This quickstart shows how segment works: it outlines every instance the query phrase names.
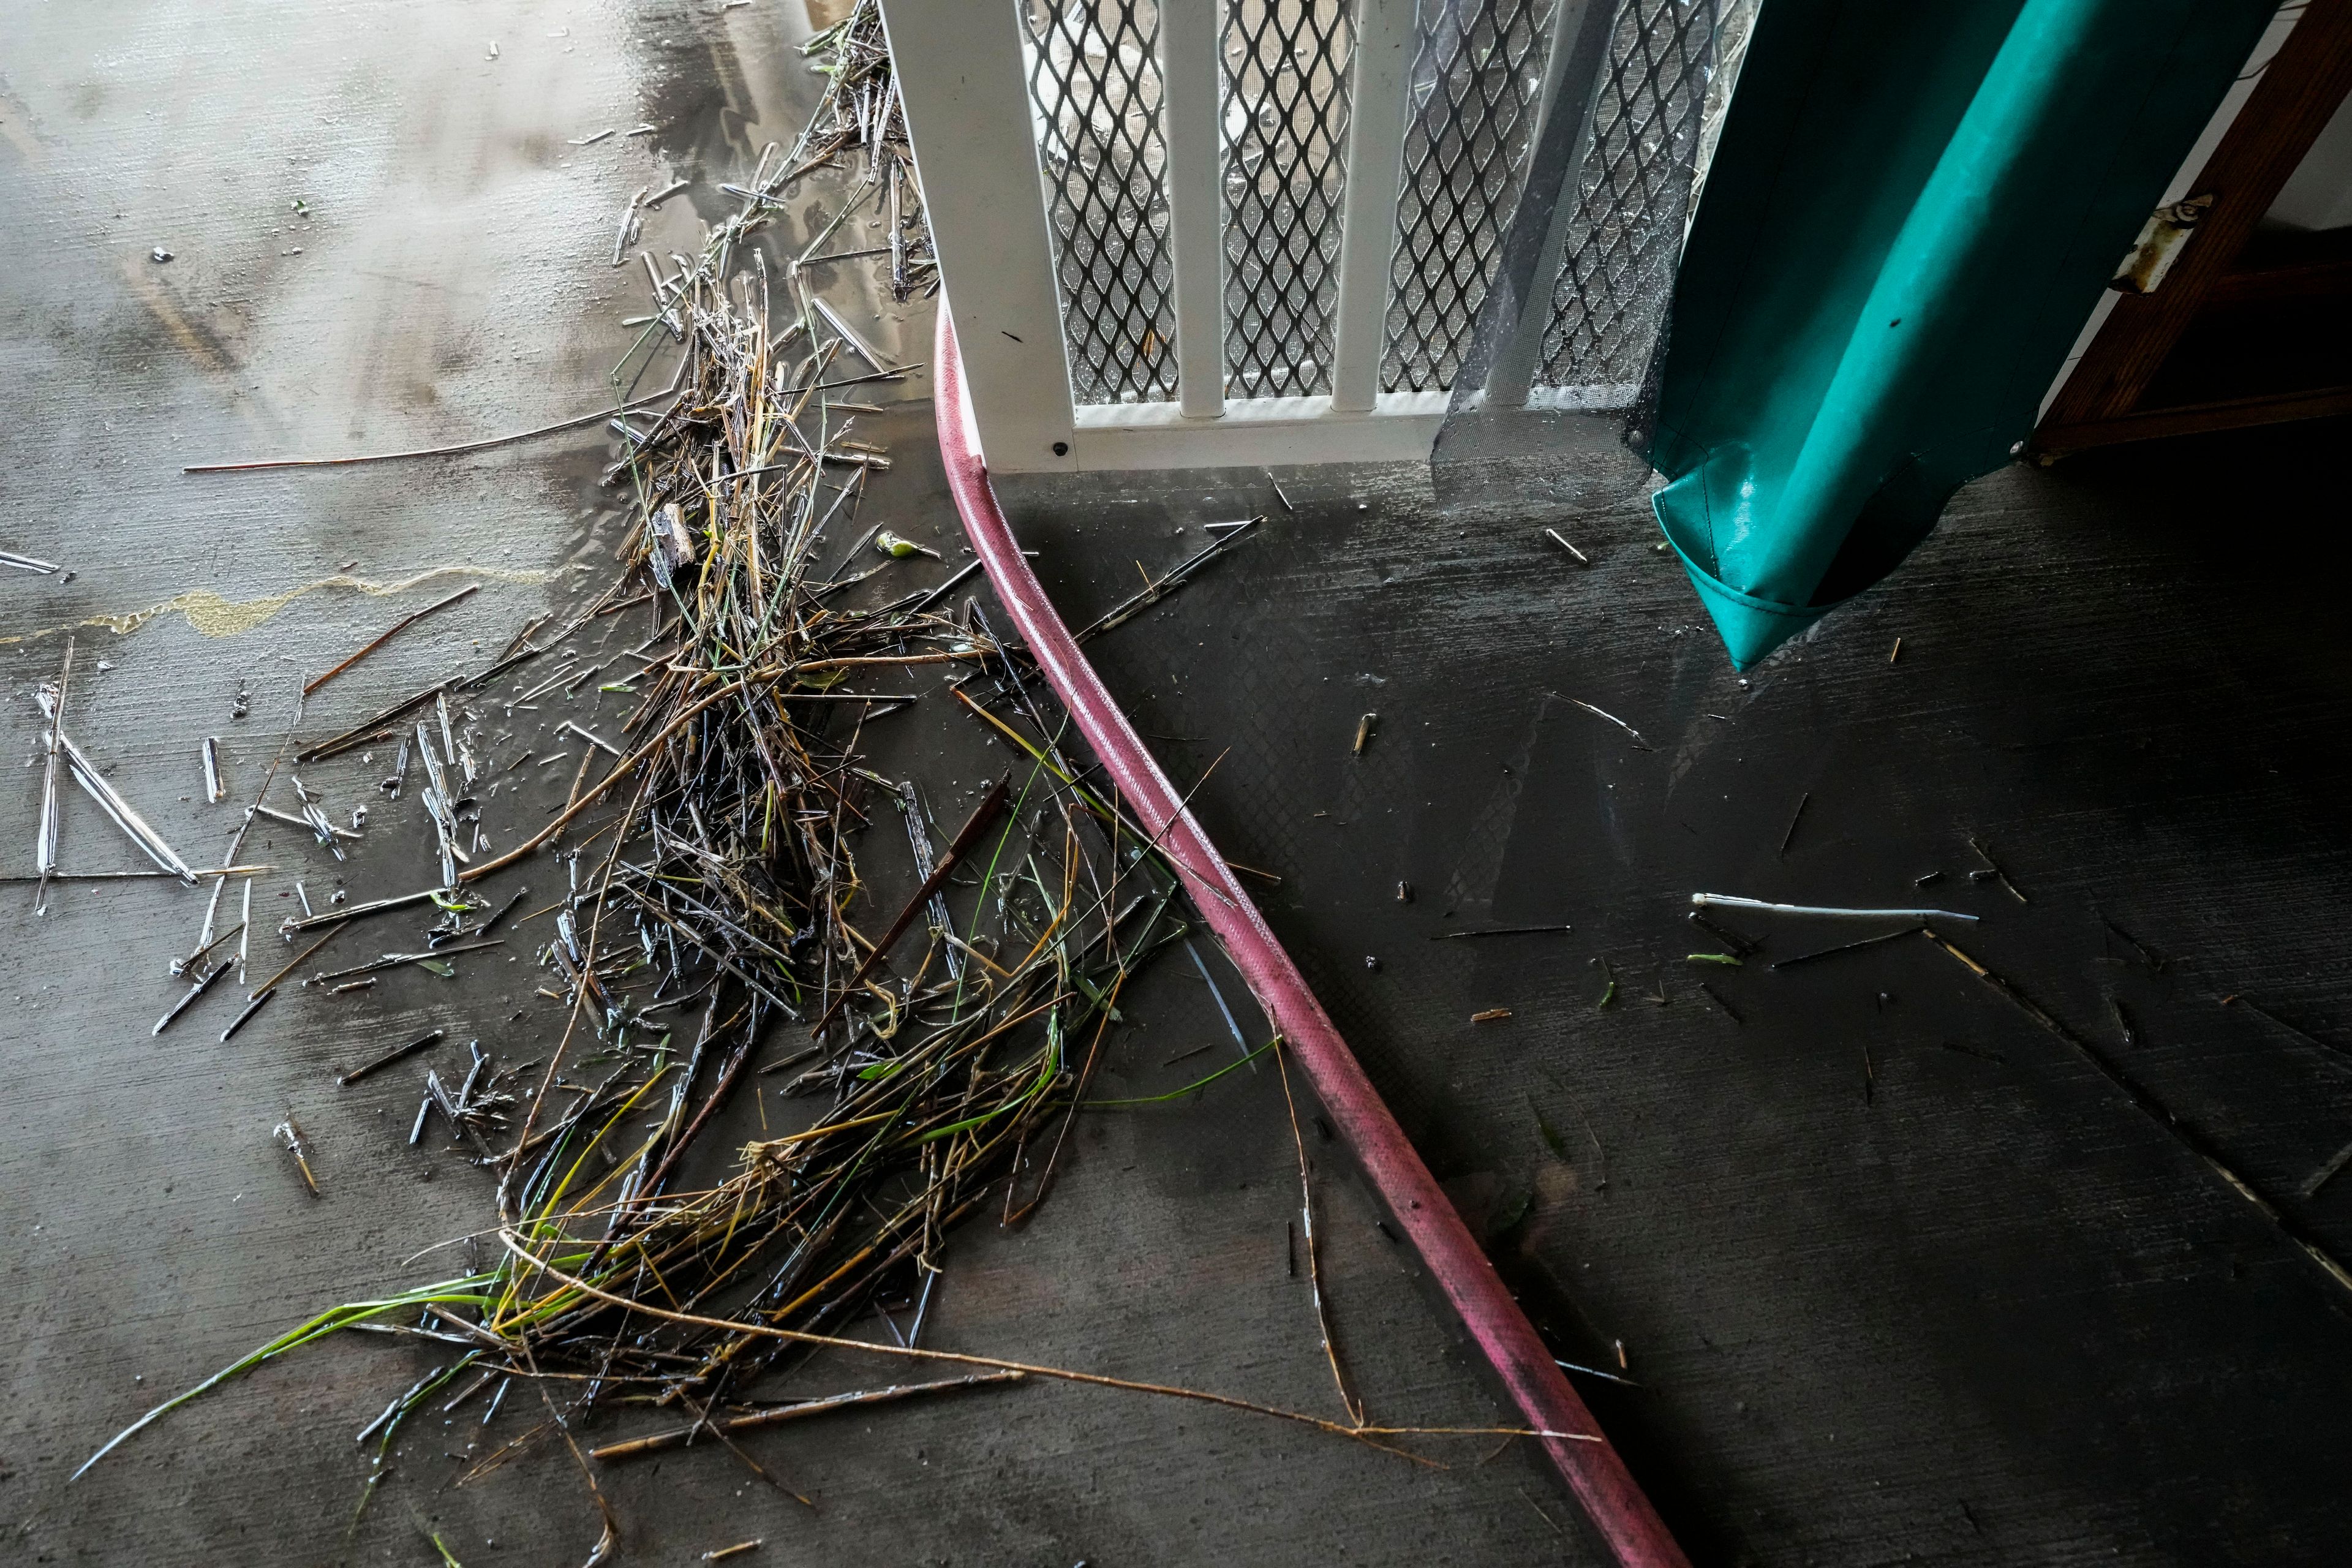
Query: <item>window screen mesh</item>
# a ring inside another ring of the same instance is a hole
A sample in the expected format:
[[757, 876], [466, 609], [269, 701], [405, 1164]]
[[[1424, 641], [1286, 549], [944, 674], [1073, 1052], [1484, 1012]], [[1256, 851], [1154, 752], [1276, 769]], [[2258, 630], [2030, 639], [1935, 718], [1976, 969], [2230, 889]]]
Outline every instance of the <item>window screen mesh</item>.
[[1156, 0], [1022, 0], [1032, 104], [1060, 295], [1074, 400], [1080, 405], [1173, 400], [1177, 385], [1172, 289]]
[[1577, 182], [1562, 197], [1575, 202], [1540, 353], [1538, 385], [1632, 388], [1640, 382], [1663, 318], [1682, 245], [1703, 126], [1721, 106], [1709, 100], [1725, 7], [1714, 0], [1621, 0], [1593, 103], [1592, 139]]
[[1518, 193], [1527, 153], [1538, 125], [1541, 88], [1556, 7], [1553, 0], [1423, 0], [1411, 93], [1381, 387], [1386, 391], [1447, 390], [1471, 341]]
[[1223, 38], [1226, 392], [1233, 397], [1306, 395], [1330, 392], [1330, 374], [1353, 41], [1353, 0], [1228, 0]]

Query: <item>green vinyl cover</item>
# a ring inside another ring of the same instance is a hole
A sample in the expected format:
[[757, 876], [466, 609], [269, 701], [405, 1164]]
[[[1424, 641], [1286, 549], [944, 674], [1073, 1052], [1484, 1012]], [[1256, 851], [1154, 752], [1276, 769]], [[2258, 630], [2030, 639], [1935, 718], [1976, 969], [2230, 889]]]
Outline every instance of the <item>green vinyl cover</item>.
[[1679, 270], [1648, 457], [1669, 482], [1654, 496], [1654, 511], [1741, 669], [1893, 570], [1927, 534], [1958, 485], [2005, 462], [2119, 261], [2244, 64], [2276, 6], [2267, 0], [1764, 0]]

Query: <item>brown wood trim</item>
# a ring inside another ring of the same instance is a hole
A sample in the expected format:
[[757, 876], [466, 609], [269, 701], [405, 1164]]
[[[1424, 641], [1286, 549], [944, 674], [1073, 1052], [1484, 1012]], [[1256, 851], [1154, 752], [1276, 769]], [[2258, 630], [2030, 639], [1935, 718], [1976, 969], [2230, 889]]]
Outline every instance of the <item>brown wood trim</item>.
[[2212, 195], [2217, 198], [2161, 286], [2153, 295], [2122, 295], [2046, 414], [2044, 430], [2104, 424], [2133, 414], [2143, 393], [2219, 281], [2231, 270], [2245, 242], [2321, 131], [2352, 89], [2352, 0], [2311, 0], [2189, 190], [2192, 195]]
[[2263, 302], [2294, 299], [2335, 298], [2352, 293], [2352, 258], [2342, 260], [2237, 270], [2218, 280], [2207, 296], [2208, 306]]
[[2352, 295], [2352, 228], [2314, 234], [2261, 235], [2247, 247], [2235, 268], [2216, 281], [2206, 299], [2209, 306]]
[[2032, 452], [2040, 459], [2052, 460], [2088, 448], [2179, 436], [2352, 414], [2352, 385], [2303, 392], [2265, 395], [2140, 411], [2105, 419], [2063, 426], [2044, 426], [2033, 437]]

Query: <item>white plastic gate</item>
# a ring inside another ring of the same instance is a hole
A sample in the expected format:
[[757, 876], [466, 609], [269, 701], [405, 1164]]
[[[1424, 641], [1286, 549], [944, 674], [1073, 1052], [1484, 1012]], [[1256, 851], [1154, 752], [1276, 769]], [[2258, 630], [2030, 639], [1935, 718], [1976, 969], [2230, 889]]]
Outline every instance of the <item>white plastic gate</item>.
[[984, 449], [996, 471], [1318, 462], [1426, 456], [1478, 324], [1536, 139], [1550, 115], [1579, 117], [1577, 157], [1545, 234], [1529, 308], [1504, 326], [1482, 395], [1486, 407], [1614, 410], [1633, 403], [1655, 340], [1691, 204], [1757, 0], [882, 0], [925, 200]]

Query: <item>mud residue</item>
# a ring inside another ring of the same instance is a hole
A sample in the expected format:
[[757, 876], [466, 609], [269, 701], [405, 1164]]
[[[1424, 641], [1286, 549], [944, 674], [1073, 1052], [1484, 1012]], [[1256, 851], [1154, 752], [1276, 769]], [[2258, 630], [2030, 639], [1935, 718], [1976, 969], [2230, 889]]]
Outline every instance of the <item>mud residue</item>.
[[213, 639], [233, 638], [251, 632], [299, 599], [319, 591], [341, 588], [376, 597], [392, 596], [442, 577], [458, 576], [524, 585], [543, 584], [561, 574], [554, 570], [517, 570], [454, 563], [431, 568], [394, 582], [379, 583], [344, 574], [334, 574], [278, 593], [235, 602], [209, 588], [193, 588], [154, 605], [126, 613], [96, 615], [73, 623], [0, 637], [0, 646], [36, 642], [72, 630], [99, 627], [127, 637], [156, 620], [176, 613], [200, 636]]
[[43, 138], [26, 101], [4, 83], [0, 83], [0, 142], [13, 148], [25, 166], [39, 165], [44, 160]]
[[713, 16], [686, 7], [653, 6], [629, 41], [637, 58], [641, 113], [655, 127], [650, 144], [697, 187], [687, 196], [704, 221], [719, 222], [737, 206], [717, 185], [748, 175], [767, 142], [790, 142], [824, 92], [824, 79], [811, 71], [798, 47], [822, 26], [814, 18], [834, 7], [820, 0], [807, 8], [811, 23], [804, 33], [791, 9], [754, 16], [749, 8]]
[[225, 344], [207, 326], [185, 314], [170, 294], [147, 270], [151, 264], [144, 254], [124, 258], [121, 270], [127, 285], [173, 340], [204, 370], [216, 374], [232, 367], [233, 361]]

